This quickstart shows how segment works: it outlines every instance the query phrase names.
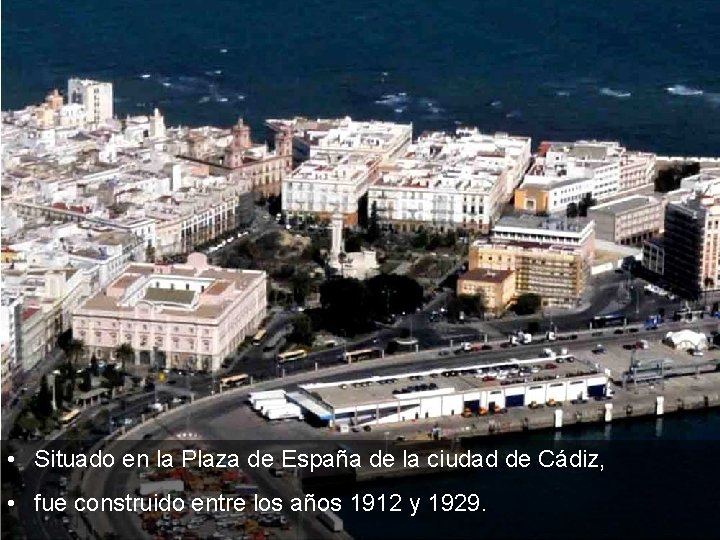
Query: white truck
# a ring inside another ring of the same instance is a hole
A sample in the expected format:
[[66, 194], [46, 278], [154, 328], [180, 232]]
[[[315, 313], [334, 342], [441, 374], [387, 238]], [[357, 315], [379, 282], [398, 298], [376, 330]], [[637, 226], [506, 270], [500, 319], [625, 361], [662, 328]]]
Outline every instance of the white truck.
[[335, 532], [343, 532], [343, 522], [341, 518], [331, 511], [327, 510], [322, 512], [318, 516], [318, 520], [326, 526], [330, 531]]
[[518, 332], [518, 339], [521, 344], [528, 344], [532, 343], [532, 335], [529, 333]]
[[271, 390], [265, 391], [253, 392], [249, 394], [248, 399], [249, 403], [253, 406], [255, 405], [255, 402], [262, 400], [285, 398], [286, 393], [285, 390]]
[[555, 358], [556, 356], [555, 352], [551, 349], [549, 348], [545, 348], [544, 350], [543, 348], [542, 356], [548, 358]]
[[292, 404], [286, 404], [288, 405], [266, 409], [263, 414], [267, 420], [274, 420], [293, 419], [301, 420], [305, 419], [299, 406]]
[[253, 410], [262, 412], [266, 409], [283, 405], [285, 405], [289, 402], [283, 397], [281, 398], [275, 398], [255, 401], [254, 405], [252, 407]]

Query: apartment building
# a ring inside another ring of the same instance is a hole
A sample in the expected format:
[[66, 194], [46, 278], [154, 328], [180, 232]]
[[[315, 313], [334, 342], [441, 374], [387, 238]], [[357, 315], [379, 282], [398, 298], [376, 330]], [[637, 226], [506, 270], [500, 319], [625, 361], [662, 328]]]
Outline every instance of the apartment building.
[[543, 306], [575, 307], [580, 303], [583, 291], [589, 275], [589, 269], [580, 249], [570, 246], [548, 245], [535, 242], [511, 242], [483, 239], [475, 241], [469, 248], [469, 270], [481, 269], [514, 271], [515, 281], [515, 294], [534, 293], [541, 296]]
[[327, 220], [336, 212], [340, 212], [346, 225], [358, 224], [358, 202], [367, 192], [373, 178], [376, 162], [374, 158], [362, 155], [348, 154], [341, 156], [327, 156], [320, 154], [304, 162], [284, 180], [282, 194], [282, 210], [290, 215], [311, 215]]
[[290, 132], [292, 136], [292, 151], [294, 159], [297, 163], [316, 158], [320, 155], [339, 157], [351, 153], [363, 156], [381, 163], [387, 163], [402, 155], [412, 140], [412, 124], [402, 124], [378, 121], [356, 121], [349, 117], [330, 119], [309, 119], [301, 117], [290, 119], [268, 119], [265, 124], [277, 134]]
[[516, 279], [515, 272], [511, 270], [500, 270], [484, 268], [475, 268], [459, 276], [456, 290], [458, 296], [483, 296], [486, 310], [495, 315], [501, 314], [507, 307], [516, 295]]
[[650, 196], [635, 195], [591, 207], [588, 211], [588, 218], [595, 220], [595, 230], [598, 238], [623, 245], [641, 246], [643, 242], [659, 235], [663, 228], [664, 214], [664, 207], [661, 200]]
[[497, 221], [490, 232], [492, 241], [509, 242], [527, 242], [548, 245], [568, 246], [580, 250], [588, 267], [593, 263], [595, 251], [595, 225], [592, 219], [584, 218], [546, 217], [525, 214], [516, 216], [504, 216]]
[[578, 141], [573, 143], [555, 142], [544, 142], [540, 144], [535, 161], [515, 195], [514, 207], [519, 210], [551, 213], [565, 211], [567, 205], [573, 203], [578, 204], [584, 197], [590, 197], [599, 201], [608, 200], [652, 185], [655, 173], [655, 154], [629, 151], [616, 142], [590, 141]]
[[379, 220], [385, 227], [406, 231], [421, 228], [445, 231], [460, 228], [488, 232], [493, 222], [500, 214], [502, 208], [521, 179], [529, 163], [531, 142], [529, 138], [513, 137], [500, 133], [492, 135], [482, 134], [476, 129], [457, 129], [456, 134], [436, 133], [425, 134], [409, 147], [404, 156], [381, 168], [379, 179], [371, 185], [368, 193], [369, 207], [376, 207]]
[[84, 302], [73, 314], [74, 333], [85, 342], [88, 355], [94, 354], [98, 359], [112, 359], [116, 348], [123, 343], [129, 343], [136, 352], [135, 364], [217, 371], [224, 359], [233, 353], [242, 341], [255, 332], [266, 315], [267, 295], [267, 275], [261, 271], [223, 269], [209, 265], [205, 254], [195, 253], [188, 256], [187, 264], [168, 265], [150, 264], [132, 264], [116, 281]]
[[682, 296], [689, 299], [697, 299], [703, 291], [717, 288], [720, 280], [720, 194], [717, 189], [696, 196], [682, 203], [672, 203], [666, 206], [662, 247], [664, 254], [663, 279]]
[[72, 78], [68, 80], [68, 100], [70, 104], [80, 104], [84, 109], [86, 123], [93, 125], [99, 125], [113, 119], [113, 87], [112, 83], [85, 79]]

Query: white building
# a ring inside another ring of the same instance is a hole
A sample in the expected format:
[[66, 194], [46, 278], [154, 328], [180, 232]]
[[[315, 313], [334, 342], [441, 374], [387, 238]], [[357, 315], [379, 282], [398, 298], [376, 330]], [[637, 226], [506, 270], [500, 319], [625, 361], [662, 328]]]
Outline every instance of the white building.
[[343, 213], [346, 224], [357, 224], [358, 200], [367, 193], [370, 184], [375, 160], [359, 155], [347, 154], [337, 157], [321, 155], [304, 162], [290, 175], [283, 180], [282, 195], [282, 210], [291, 215], [303, 215], [314, 214], [326, 219], [336, 211]]
[[356, 121], [348, 117], [333, 119], [309, 119], [297, 117], [289, 120], [275, 119], [266, 120], [266, 124], [272, 129], [279, 132], [284, 129], [290, 129], [293, 137], [293, 156], [296, 161], [304, 161], [322, 155], [342, 156], [351, 153], [362, 155], [375, 159], [379, 155], [381, 163], [387, 162], [401, 155], [412, 140], [412, 124], [404, 124], [376, 121]]
[[570, 203], [578, 204], [584, 197], [590, 197], [598, 201], [608, 200], [652, 185], [655, 172], [655, 155], [650, 153], [630, 152], [616, 142], [590, 141], [578, 141], [573, 143], [555, 142], [541, 142], [534, 164], [525, 176], [522, 184], [516, 192], [515, 201], [515, 208], [519, 210], [550, 213], [564, 211]]
[[131, 264], [123, 274], [106, 288], [88, 299], [73, 312], [73, 333], [85, 342], [88, 354], [94, 354], [99, 358], [112, 358], [117, 347], [126, 342], [136, 350], [136, 363], [209, 370], [218, 370], [223, 360], [229, 355], [233, 354], [246, 337], [253, 335], [266, 315], [267, 295], [267, 275], [261, 271], [224, 269], [209, 265], [205, 254], [191, 253], [186, 264], [171, 265]]
[[[303, 410], [305, 417], [315, 423], [326, 423], [333, 426], [354, 425], [359, 426], [395, 423], [447, 416], [474, 415], [504, 409], [527, 406], [533, 403], [540, 405], [605, 396], [611, 394], [608, 376], [588, 368], [576, 369], [577, 364], [559, 363], [553, 370], [545, 368], [548, 358], [536, 358], [525, 360], [513, 360], [514, 367], [507, 363], [469, 365], [451, 370], [439, 369], [394, 375], [305, 384], [296, 392], [287, 393], [288, 400], [298, 404]], [[485, 382], [479, 374], [503, 375], [503, 381]], [[541, 369], [537, 375], [532, 375], [532, 368]]]
[[5, 389], [5, 382], [9, 380], [20, 366], [22, 353], [21, 324], [21, 319], [22, 299], [17, 295], [9, 294], [4, 289], [0, 300], [0, 345], [5, 349], [5, 353], [3, 357], [2, 370], [3, 392]]
[[379, 219], [383, 224], [406, 230], [413, 230], [422, 227], [442, 230], [459, 228], [478, 229], [487, 232], [524, 174], [530, 159], [531, 140], [524, 137], [513, 137], [500, 133], [493, 135], [482, 134], [476, 129], [458, 129], [455, 135], [433, 133], [421, 137], [409, 147], [406, 155], [391, 164], [381, 168], [380, 177], [369, 189], [369, 208], [376, 206]]
[[68, 102], [71, 104], [79, 104], [83, 106], [85, 110], [85, 119], [88, 124], [98, 125], [109, 121], [113, 119], [113, 88], [112, 83], [95, 81], [94, 80], [73, 78], [68, 80]]

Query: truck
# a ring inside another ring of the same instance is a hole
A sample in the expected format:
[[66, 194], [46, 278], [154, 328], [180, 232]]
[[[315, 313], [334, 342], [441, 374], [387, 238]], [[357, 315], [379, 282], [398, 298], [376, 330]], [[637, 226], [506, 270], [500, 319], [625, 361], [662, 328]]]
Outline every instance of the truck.
[[287, 405], [266, 409], [263, 414], [267, 420], [275, 420], [292, 419], [303, 420], [304, 417], [299, 406], [292, 404], [287, 404]]
[[249, 394], [248, 399], [249, 403], [254, 406], [255, 402], [260, 400], [264, 400], [281, 398], [285, 398], [285, 390], [271, 390], [265, 391], [253, 392]]
[[532, 343], [532, 335], [529, 333], [518, 332], [518, 336], [519, 342], [522, 344], [528, 344]]
[[542, 352], [542, 356], [548, 358], [555, 358], [556, 356], [555, 352], [552, 349], [548, 348], [544, 348]]
[[469, 342], [462, 342], [460, 345], [460, 350], [464, 352], [470, 352], [472, 349], [472, 344]]
[[548, 331], [546, 335], [546, 340], [549, 341], [555, 341], [556, 339], [556, 333], [553, 331]]
[[285, 397], [280, 398], [273, 398], [261, 400], [257, 400], [252, 406], [253, 410], [262, 412], [264, 410], [268, 408], [276, 407], [280, 405], [284, 405], [288, 403]]
[[330, 531], [335, 532], [343, 532], [343, 523], [342, 519], [330, 510], [326, 510], [318, 514], [318, 520], [326, 526]]
[[657, 315], [652, 315], [647, 318], [644, 325], [646, 330], [653, 330], [657, 329], [660, 324], [662, 324], [663, 320], [661, 316], [656, 314]]

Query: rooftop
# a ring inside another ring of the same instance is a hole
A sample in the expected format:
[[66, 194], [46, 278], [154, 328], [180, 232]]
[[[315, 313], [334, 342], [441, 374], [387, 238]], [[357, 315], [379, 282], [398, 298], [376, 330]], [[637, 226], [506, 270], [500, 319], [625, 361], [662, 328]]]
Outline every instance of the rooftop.
[[589, 208], [588, 213], [620, 214], [628, 211], [653, 205], [660, 205], [660, 201], [654, 197], [637, 195], [634, 195], [613, 201], [597, 205]]
[[515, 273], [511, 270], [496, 270], [484, 268], [476, 268], [465, 273], [459, 276], [460, 281], [461, 280], [482, 281], [488, 283], [502, 283]]
[[510, 215], [501, 217], [494, 226], [493, 232], [502, 232], [503, 229], [533, 229], [564, 232], [582, 232], [593, 225], [593, 220], [581, 217], [571, 218], [546, 217], [529, 214], [521, 214], [519, 215]]

